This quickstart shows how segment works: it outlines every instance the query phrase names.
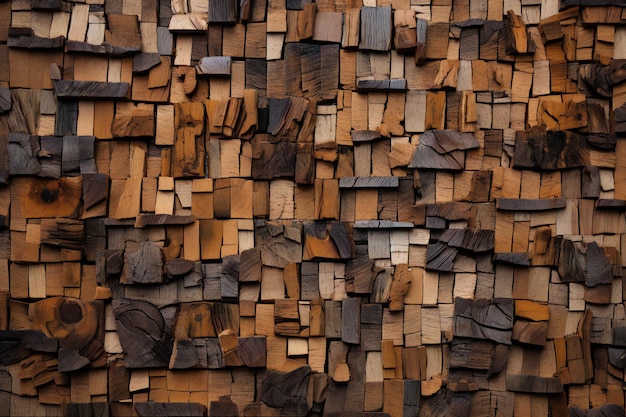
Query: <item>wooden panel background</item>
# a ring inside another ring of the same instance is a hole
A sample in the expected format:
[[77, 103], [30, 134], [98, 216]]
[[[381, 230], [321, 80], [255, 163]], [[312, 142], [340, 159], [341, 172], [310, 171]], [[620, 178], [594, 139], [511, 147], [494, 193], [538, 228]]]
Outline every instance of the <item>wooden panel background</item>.
[[419, 416], [623, 416], [626, 358], [626, 322], [623, 265], [626, 261], [626, 110], [626, 3], [622, 0], [241, 0], [0, 0], [0, 414], [19, 416], [328, 416], [408, 417]]

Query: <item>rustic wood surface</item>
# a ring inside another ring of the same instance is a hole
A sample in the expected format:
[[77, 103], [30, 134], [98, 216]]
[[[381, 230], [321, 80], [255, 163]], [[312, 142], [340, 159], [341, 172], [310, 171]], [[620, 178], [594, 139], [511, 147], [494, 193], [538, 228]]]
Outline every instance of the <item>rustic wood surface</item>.
[[625, 255], [626, 223], [626, 6], [625, 0], [410, 0], [377, 1], [243, 0], [0, 0], [0, 415], [23, 416], [309, 416], [330, 417], [503, 416], [624, 416], [626, 369]]

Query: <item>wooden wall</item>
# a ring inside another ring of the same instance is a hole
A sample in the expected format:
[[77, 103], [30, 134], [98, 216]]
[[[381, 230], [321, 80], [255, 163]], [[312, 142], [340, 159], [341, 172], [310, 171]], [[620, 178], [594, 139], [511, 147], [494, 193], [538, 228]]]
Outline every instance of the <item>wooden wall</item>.
[[623, 416], [626, 356], [626, 320], [622, 264], [626, 264], [626, 127], [626, 6], [625, 0], [322, 0], [0, 0], [0, 414], [22, 416], [151, 416], [155, 415], [408, 417], [415, 416]]

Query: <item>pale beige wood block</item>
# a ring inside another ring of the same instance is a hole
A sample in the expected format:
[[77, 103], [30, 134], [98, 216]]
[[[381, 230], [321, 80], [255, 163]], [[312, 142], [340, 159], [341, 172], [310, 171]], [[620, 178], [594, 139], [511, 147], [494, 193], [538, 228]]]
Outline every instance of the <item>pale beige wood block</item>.
[[277, 179], [270, 182], [270, 219], [274, 220], [281, 219], [293, 219], [295, 207], [294, 204], [294, 182], [286, 179]]
[[85, 40], [87, 30], [89, 15], [89, 10], [90, 6], [85, 4], [75, 4], [72, 10], [70, 24], [67, 39], [71, 41], [75, 41], [84, 42]]

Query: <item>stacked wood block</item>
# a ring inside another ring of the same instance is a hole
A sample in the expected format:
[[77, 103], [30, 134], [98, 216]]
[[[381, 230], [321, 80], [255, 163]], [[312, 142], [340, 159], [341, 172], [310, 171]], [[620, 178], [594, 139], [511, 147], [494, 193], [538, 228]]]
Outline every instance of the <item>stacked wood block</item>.
[[454, 416], [624, 416], [626, 329], [624, 272], [626, 245], [626, 5], [623, 0], [404, 0], [385, 1], [201, 0], [0, 0], [0, 414], [20, 416], [358, 416], [381, 417]]

